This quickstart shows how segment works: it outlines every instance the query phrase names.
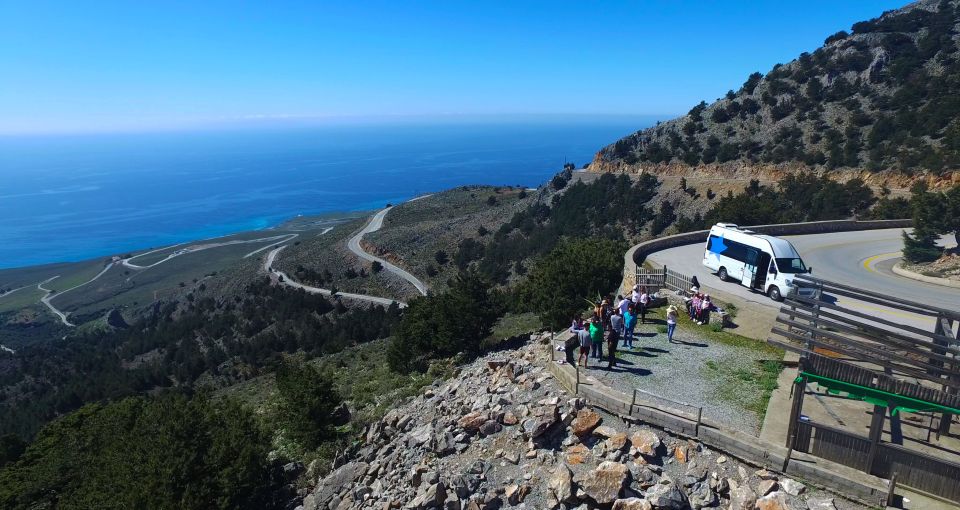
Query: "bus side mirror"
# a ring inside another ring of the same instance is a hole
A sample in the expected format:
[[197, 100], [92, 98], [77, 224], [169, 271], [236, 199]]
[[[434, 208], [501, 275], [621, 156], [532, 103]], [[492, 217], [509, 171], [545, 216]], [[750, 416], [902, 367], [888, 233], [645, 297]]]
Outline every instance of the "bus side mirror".
[[812, 265], [811, 267], [808, 267], [808, 273], [812, 275], [813, 269]]

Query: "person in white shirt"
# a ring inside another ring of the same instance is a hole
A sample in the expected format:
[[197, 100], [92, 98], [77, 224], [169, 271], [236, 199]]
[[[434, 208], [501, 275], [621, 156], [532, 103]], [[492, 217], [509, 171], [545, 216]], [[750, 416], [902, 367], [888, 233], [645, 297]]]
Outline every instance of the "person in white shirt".
[[632, 291], [631, 300], [635, 305], [639, 304], [640, 295], [640, 287], [639, 285], [635, 285]]
[[646, 324], [645, 317], [650, 301], [649, 296], [645, 287], [641, 291], [639, 298], [639, 310], [642, 324]]

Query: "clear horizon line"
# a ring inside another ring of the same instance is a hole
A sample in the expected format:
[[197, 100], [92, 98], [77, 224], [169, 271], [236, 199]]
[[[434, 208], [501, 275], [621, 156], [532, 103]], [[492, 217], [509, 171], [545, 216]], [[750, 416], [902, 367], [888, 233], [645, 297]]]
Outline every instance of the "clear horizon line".
[[123, 123], [86, 127], [43, 127], [20, 129], [7, 129], [0, 127], [0, 137], [49, 136], [107, 134], [139, 134], [204, 131], [220, 129], [243, 129], [260, 127], [269, 128], [374, 124], [395, 122], [452, 121], [487, 121], [491, 120], [518, 121], [551, 118], [619, 118], [644, 117], [670, 119], [683, 115], [676, 113], [594, 113], [572, 112], [546, 113], [482, 113], [444, 112], [440, 113], [408, 114], [389, 113], [385, 114], [297, 114], [281, 113], [251, 114], [160, 122], [149, 124], [135, 124]]

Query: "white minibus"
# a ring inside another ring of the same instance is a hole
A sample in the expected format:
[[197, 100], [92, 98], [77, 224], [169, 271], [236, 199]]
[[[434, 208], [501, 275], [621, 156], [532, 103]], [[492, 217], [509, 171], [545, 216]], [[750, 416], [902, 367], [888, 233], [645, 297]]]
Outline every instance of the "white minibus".
[[[736, 281], [749, 288], [763, 292], [776, 301], [782, 300], [784, 295], [797, 289], [793, 282], [794, 275], [801, 273], [809, 273], [813, 269], [806, 267], [798, 252], [790, 242], [773, 236], [757, 234], [749, 230], [741, 229], [736, 224], [718, 223], [711, 228], [706, 244], [703, 260], [703, 265], [716, 273], [722, 281]], [[798, 294], [804, 297], [813, 297], [815, 293], [814, 289], [801, 287]]]

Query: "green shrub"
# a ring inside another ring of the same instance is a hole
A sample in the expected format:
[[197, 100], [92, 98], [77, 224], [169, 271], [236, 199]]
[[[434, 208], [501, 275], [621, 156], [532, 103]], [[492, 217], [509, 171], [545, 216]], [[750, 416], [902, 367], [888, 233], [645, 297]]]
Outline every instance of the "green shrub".
[[718, 321], [710, 323], [710, 327], [712, 331], [717, 332], [721, 332], [723, 329], [723, 323]]
[[480, 352], [482, 341], [490, 334], [491, 328], [501, 314], [503, 307], [498, 297], [491, 296], [488, 290], [490, 286], [486, 280], [473, 273], [461, 273], [452, 283], [448, 291], [417, 298], [410, 302], [388, 348], [389, 364], [394, 371], [404, 373], [427, 370], [430, 360], [445, 358], [462, 353], [470, 358]]
[[201, 396], [190, 399], [178, 393], [158, 397], [134, 397], [106, 404], [89, 404], [45, 426], [19, 460], [0, 471], [0, 507], [7, 509], [48, 508], [180, 508], [184, 509], [235, 508], [274, 508], [269, 497], [271, 486], [267, 456], [270, 446], [269, 436], [259, 428], [251, 411], [229, 401], [214, 403]]
[[290, 437], [297, 441], [306, 448], [315, 448], [319, 443], [333, 435], [334, 422], [333, 417], [334, 411], [341, 403], [341, 398], [335, 390], [331, 378], [313, 365], [292, 358], [282, 361], [276, 372], [276, 380], [279, 399], [277, 408], [280, 419]]
[[556, 329], [566, 326], [574, 314], [583, 309], [586, 299], [594, 299], [599, 295], [605, 295], [617, 287], [622, 277], [623, 256], [626, 246], [621, 242], [607, 239], [589, 238], [564, 241], [536, 263], [527, 280], [518, 291], [522, 305], [539, 315], [544, 325]]

